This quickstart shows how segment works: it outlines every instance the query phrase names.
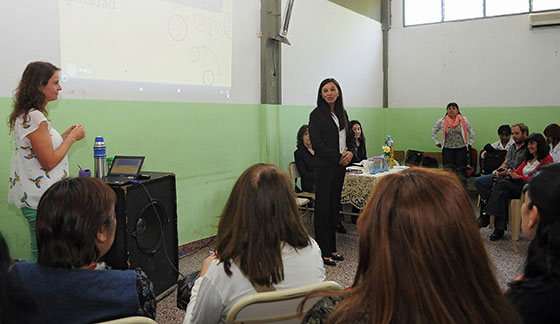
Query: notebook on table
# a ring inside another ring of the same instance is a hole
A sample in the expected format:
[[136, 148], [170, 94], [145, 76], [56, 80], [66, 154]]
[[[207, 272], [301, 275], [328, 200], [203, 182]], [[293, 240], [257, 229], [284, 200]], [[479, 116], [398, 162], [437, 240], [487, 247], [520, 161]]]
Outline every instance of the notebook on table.
[[107, 184], [114, 185], [122, 185], [130, 183], [130, 181], [136, 179], [140, 173], [143, 162], [145, 157], [141, 156], [115, 156], [112, 164], [108, 172], [107, 176], [103, 179]]

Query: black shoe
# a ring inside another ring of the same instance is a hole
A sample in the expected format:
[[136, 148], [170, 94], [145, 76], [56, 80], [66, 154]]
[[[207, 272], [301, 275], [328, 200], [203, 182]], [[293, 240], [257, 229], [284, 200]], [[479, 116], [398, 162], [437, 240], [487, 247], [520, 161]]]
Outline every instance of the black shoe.
[[478, 225], [479, 228], [483, 228], [488, 226], [490, 222], [489, 217], [490, 219], [490, 215], [482, 213], [478, 219], [477, 221]]
[[336, 266], [336, 262], [331, 259], [323, 258], [323, 261], [324, 265], [332, 266]]
[[343, 225], [342, 222], [339, 222], [338, 227], [337, 225], [336, 231], [339, 233], [347, 233], [347, 231]]
[[490, 237], [490, 241], [496, 241], [502, 239], [504, 235], [504, 230], [495, 229], [493, 233], [492, 233]]
[[344, 260], [344, 256], [339, 254], [333, 254], [331, 257], [332, 260], [338, 261], [342, 261]]

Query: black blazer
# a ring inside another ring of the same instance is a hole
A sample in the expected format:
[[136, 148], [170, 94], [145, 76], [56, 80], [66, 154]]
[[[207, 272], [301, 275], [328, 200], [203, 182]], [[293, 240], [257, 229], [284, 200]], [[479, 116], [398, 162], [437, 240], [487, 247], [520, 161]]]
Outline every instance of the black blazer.
[[314, 192], [313, 164], [313, 156], [304, 145], [294, 152], [294, 156], [296, 165], [301, 177], [301, 182], [302, 190], [306, 192]]
[[[330, 114], [324, 114], [316, 107], [311, 113], [309, 119], [309, 130], [312, 147], [315, 152], [314, 159], [314, 167], [342, 167], [338, 163], [342, 155], [339, 151], [339, 142], [338, 129]], [[349, 129], [348, 117], [346, 111], [344, 111], [344, 117], [346, 120], [346, 126], [344, 130], [346, 131], [346, 149], [356, 155], [356, 147], [355, 142], [352, 137], [352, 133]]]

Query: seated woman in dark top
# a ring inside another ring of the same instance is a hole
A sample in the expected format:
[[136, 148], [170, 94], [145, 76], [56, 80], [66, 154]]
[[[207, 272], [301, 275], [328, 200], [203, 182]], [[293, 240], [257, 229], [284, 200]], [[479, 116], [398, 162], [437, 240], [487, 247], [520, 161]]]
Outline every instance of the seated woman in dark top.
[[21, 261], [16, 264], [21, 280], [38, 302], [39, 323], [90, 323], [137, 315], [155, 318], [156, 306], [151, 283], [142, 270], [109, 270], [97, 263], [113, 244], [116, 228], [115, 208], [116, 196], [113, 190], [99, 179], [83, 177], [61, 180], [50, 187], [42, 196], [38, 205], [36, 229], [38, 252], [38, 263], [32, 263]]
[[542, 167], [540, 172], [533, 176], [529, 182], [522, 208], [522, 226], [524, 235], [532, 240], [528, 252], [524, 273], [511, 283], [506, 294], [514, 304], [525, 323], [560, 323], [560, 208], [558, 204], [560, 200], [560, 162]]
[[489, 259], [477, 226], [470, 200], [462, 184], [457, 177], [446, 171], [434, 169], [411, 168], [399, 173], [389, 174], [381, 178], [375, 187], [363, 212], [359, 218], [357, 226], [359, 234], [359, 262], [352, 289], [321, 299], [307, 314], [301, 323], [429, 323], [433, 324], [508, 323], [521, 323], [513, 307], [501, 291], [493, 274]]
[[13, 262], [11, 259], [8, 247], [1, 233], [0, 234], [0, 323], [5, 324], [22, 324], [33, 323], [35, 319], [37, 306], [35, 301], [30, 292], [23, 288], [23, 285], [19, 279], [16, 271], [14, 271]]
[[352, 120], [349, 124], [352, 131], [353, 137], [356, 143], [357, 149], [357, 154], [353, 158], [352, 162], [357, 163], [361, 162], [363, 160], [367, 159], [366, 143], [365, 138], [361, 124], [358, 120]]
[[303, 192], [314, 192], [313, 164], [313, 156], [315, 152], [313, 151], [309, 135], [309, 128], [307, 124], [303, 124], [300, 128], [297, 134], [297, 149], [294, 153], [295, 162], [301, 177], [301, 182]]

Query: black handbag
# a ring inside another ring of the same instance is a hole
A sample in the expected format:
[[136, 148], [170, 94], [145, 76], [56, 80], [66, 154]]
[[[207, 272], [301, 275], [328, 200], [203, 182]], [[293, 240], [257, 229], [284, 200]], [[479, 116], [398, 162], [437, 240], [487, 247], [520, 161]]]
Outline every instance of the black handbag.
[[417, 166], [421, 165], [424, 155], [423, 151], [409, 150], [407, 152], [407, 157], [405, 163], [405, 165], [410, 165]]
[[190, 273], [178, 281], [177, 303], [177, 307], [185, 311], [191, 297], [191, 292], [195, 282], [200, 276], [200, 270]]

